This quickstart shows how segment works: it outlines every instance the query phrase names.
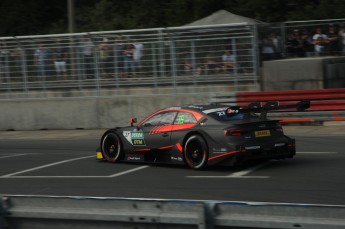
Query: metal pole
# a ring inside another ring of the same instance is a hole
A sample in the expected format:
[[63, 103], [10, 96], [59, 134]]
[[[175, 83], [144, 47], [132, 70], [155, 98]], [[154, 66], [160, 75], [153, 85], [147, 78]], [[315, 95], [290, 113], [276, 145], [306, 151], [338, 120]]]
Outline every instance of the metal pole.
[[67, 0], [68, 16], [68, 32], [70, 33], [74, 33], [75, 31], [75, 25], [74, 8], [74, 0]]
[[[74, 4], [74, 0], [67, 0], [68, 19], [68, 32], [71, 34], [75, 33], [75, 17]], [[72, 36], [71, 35], [70, 40], [69, 54], [70, 62], [70, 76], [72, 76], [75, 78], [79, 79], [79, 77], [74, 77], [77, 71], [76, 72], [76, 68], [75, 57], [76, 55], [74, 50], [78, 50], [75, 47], [74, 37]], [[80, 83], [79, 86], [80, 88]]]

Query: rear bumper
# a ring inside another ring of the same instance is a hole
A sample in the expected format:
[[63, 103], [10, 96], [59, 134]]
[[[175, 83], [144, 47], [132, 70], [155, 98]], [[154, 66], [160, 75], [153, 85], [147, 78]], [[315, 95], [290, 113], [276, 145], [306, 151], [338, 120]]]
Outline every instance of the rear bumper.
[[264, 144], [260, 143], [261, 144], [245, 144], [237, 145], [235, 152], [237, 152], [226, 157], [220, 158], [220, 160], [212, 162], [212, 164], [227, 165], [231, 166], [238, 163], [242, 163], [247, 161], [265, 159], [276, 159], [293, 158], [296, 153], [295, 140], [291, 138], [287, 137], [281, 141], [273, 142], [268, 142]]
[[278, 142], [256, 146], [248, 146], [242, 145], [238, 146], [238, 148], [240, 152], [236, 154], [237, 160], [243, 161], [261, 159], [274, 159], [293, 158], [293, 157], [296, 153], [295, 139], [287, 138], [287, 141], [282, 142]]

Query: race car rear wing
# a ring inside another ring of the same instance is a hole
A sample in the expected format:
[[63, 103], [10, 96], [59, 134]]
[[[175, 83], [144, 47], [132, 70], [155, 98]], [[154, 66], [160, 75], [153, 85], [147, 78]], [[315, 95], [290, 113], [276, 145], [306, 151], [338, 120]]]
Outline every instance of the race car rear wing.
[[297, 111], [304, 111], [310, 107], [310, 101], [306, 100], [304, 100], [295, 104], [283, 105], [279, 105], [279, 101], [269, 101], [263, 106], [261, 102], [255, 102], [251, 103], [246, 107], [245, 108], [238, 106], [232, 106], [228, 108], [227, 107], [226, 114], [229, 116], [233, 116], [240, 113], [244, 113], [249, 119], [250, 114], [255, 113], [259, 113], [261, 119], [266, 119], [267, 117], [267, 113], [271, 111], [282, 110], [291, 109], [295, 109], [295, 107]]

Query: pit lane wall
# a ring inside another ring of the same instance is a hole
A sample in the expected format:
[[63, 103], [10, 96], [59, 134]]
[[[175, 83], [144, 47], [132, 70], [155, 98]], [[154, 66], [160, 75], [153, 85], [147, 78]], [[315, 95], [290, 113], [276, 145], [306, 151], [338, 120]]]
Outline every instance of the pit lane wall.
[[76, 197], [30, 196], [5, 196], [0, 203], [0, 229], [30, 229], [34, 228], [39, 229], [69, 229], [80, 228], [87, 229], [100, 228], [104, 229], [111, 228], [193, 228], [203, 229], [229, 228], [295, 228], [318, 229], [345, 228], [345, 206], [269, 203], [247, 202], [231, 202], [183, 200], [136, 199], [114, 198]]

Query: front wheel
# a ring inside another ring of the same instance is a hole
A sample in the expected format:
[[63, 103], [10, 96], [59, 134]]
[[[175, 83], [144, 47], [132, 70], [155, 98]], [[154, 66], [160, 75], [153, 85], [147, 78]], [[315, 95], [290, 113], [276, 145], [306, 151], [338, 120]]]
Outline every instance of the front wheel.
[[102, 152], [105, 159], [110, 162], [116, 162], [122, 159], [123, 155], [123, 153], [121, 141], [119, 137], [114, 133], [112, 132], [110, 132], [106, 134], [103, 139], [101, 145]]
[[201, 136], [197, 135], [191, 135], [187, 140], [184, 147], [184, 155], [185, 161], [191, 169], [202, 169], [206, 167], [207, 165], [208, 156], [208, 152], [207, 145], [205, 141]]

